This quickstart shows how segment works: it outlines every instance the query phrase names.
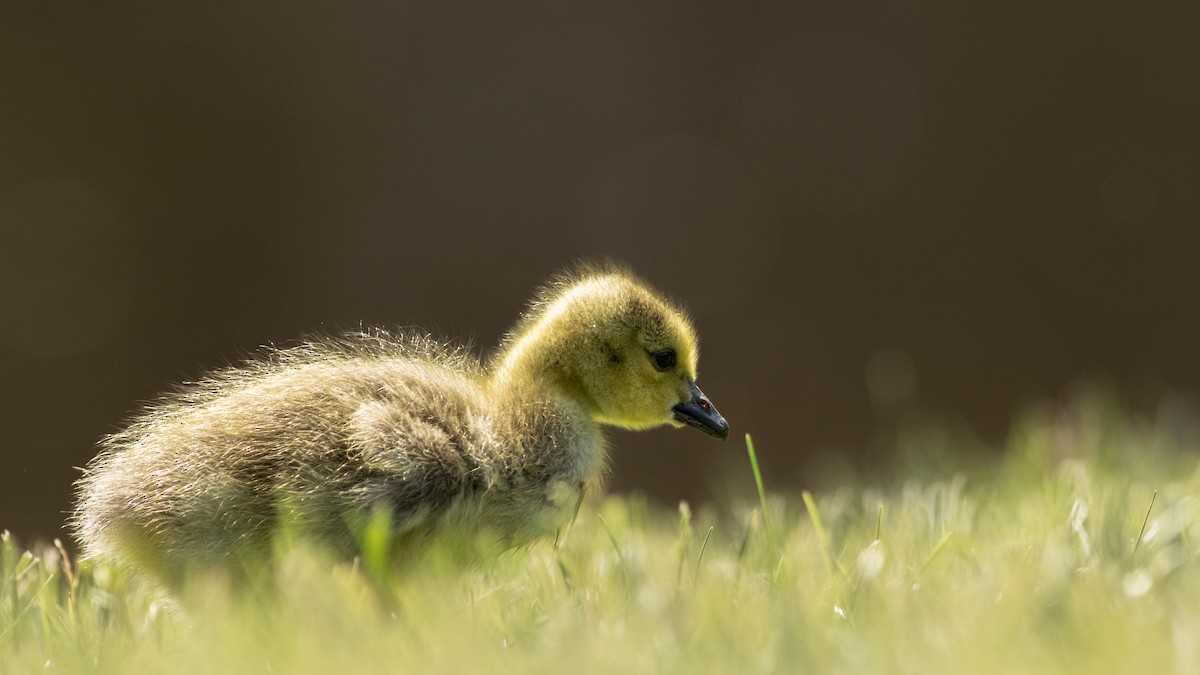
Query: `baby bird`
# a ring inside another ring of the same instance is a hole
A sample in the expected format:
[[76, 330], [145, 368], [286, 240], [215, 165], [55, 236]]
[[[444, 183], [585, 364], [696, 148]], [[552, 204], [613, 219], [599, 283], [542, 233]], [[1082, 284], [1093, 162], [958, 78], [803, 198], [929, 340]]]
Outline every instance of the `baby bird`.
[[571, 519], [585, 490], [597, 482], [605, 464], [606, 446], [599, 424], [637, 430], [665, 424], [694, 427], [724, 440], [729, 425], [697, 386], [697, 336], [684, 313], [639, 279], [617, 269], [591, 268], [557, 279], [546, 286], [488, 363], [430, 340], [374, 331], [332, 340], [309, 342], [215, 374], [157, 402], [124, 431], [107, 438], [78, 483], [79, 501], [71, 522], [86, 556], [119, 561], [171, 583], [193, 568], [229, 567], [268, 550], [280, 527], [298, 527], [304, 536], [348, 557], [356, 552], [355, 528], [366, 514], [386, 513], [397, 546], [420, 548], [448, 529], [487, 534], [512, 547], [554, 533]]

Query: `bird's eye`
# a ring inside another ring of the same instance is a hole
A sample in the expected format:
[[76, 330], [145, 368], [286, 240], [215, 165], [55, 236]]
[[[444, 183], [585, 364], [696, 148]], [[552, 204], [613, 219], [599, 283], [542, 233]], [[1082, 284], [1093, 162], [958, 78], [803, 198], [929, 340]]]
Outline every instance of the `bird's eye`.
[[651, 355], [656, 369], [661, 372], [665, 372], [673, 368], [676, 362], [676, 354], [674, 350], [670, 349], [660, 351], [656, 352]]

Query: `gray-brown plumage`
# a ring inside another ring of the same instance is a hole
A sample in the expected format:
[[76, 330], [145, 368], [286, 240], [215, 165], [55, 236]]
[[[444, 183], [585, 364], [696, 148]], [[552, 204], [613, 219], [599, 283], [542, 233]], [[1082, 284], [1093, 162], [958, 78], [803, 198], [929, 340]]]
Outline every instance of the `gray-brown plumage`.
[[264, 552], [284, 522], [346, 556], [355, 552], [354, 526], [367, 514], [388, 510], [398, 543], [416, 546], [447, 529], [491, 534], [512, 545], [554, 532], [570, 518], [583, 492], [602, 473], [606, 451], [599, 423], [637, 430], [663, 424], [690, 424], [724, 439], [728, 426], [696, 386], [697, 340], [685, 315], [638, 279], [607, 268], [577, 273], [548, 285], [488, 364], [432, 341], [374, 332], [328, 341], [313, 341], [213, 375], [154, 405], [122, 432], [108, 438], [79, 483], [79, 503], [71, 521], [87, 556], [117, 560], [169, 580], [190, 569], [217, 566]]

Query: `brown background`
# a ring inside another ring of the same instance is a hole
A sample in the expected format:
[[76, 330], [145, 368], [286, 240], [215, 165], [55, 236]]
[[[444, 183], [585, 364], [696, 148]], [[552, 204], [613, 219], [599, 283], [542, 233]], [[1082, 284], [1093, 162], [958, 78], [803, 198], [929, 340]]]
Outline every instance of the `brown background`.
[[141, 400], [264, 344], [365, 323], [415, 325], [491, 347], [512, 321], [536, 284], [574, 259], [608, 256], [627, 263], [691, 309], [703, 335], [702, 385], [734, 425], [735, 440], [721, 445], [691, 431], [616, 433], [614, 488], [702, 500], [728, 480], [746, 482], [739, 434], [753, 431], [769, 477], [778, 488], [812, 484], [814, 460], [844, 458], [859, 468], [886, 465], [879, 436], [914, 410], [938, 413], [998, 438], [1014, 412], [1034, 397], [1057, 396], [1080, 378], [1102, 378], [1149, 416], [1168, 392], [1171, 410], [1196, 412], [1186, 393], [1200, 388], [1200, 55], [1194, 2], [968, 2], [395, 2], [279, 2], [5, 3], [0, 18], [0, 524], [27, 538], [58, 535], [76, 469]]

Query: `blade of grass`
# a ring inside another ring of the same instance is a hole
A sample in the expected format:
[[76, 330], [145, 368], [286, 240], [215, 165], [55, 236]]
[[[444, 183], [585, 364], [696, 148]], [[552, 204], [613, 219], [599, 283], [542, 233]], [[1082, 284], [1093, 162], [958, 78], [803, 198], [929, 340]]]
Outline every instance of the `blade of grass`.
[[771, 531], [768, 522], [767, 514], [767, 509], [764, 486], [755, 451], [752, 439], [749, 433], [745, 437], [748, 455], [755, 480], [757, 488], [762, 516], [762, 522], [764, 531], [769, 537]]
[[802, 497], [811, 522], [821, 547], [823, 558], [827, 572], [832, 576], [834, 569], [834, 563], [828, 536], [825, 530], [812, 494], [807, 490], [802, 491]]
[[1154, 490], [1150, 503], [1145, 514], [1141, 528], [1133, 549], [1132, 556], [1136, 557], [1137, 552], [1145, 532], [1149, 517], [1155, 502], [1157, 494], [1157, 490]]
[[376, 582], [386, 581], [391, 558], [391, 548], [393, 541], [392, 511], [387, 509], [377, 509], [369, 518], [360, 536], [359, 544], [364, 571]]
[[749, 548], [749, 542], [753, 531], [756, 525], [761, 526], [761, 512], [757, 509], [751, 511], [746, 524], [746, 528], [738, 552], [736, 559], [737, 563], [737, 578], [740, 579], [742, 570], [744, 566], [745, 558]]
[[612, 545], [617, 556], [617, 561], [619, 566], [623, 566], [624, 560], [620, 547], [614, 534], [601, 514], [596, 516], [608, 537]]
[[940, 553], [953, 535], [953, 531], [947, 531], [937, 542], [926, 560], [918, 571], [918, 575], [923, 574], [926, 569]]
[[573, 528], [577, 520], [586, 494], [584, 490], [581, 489], [571, 520], [564, 526], [555, 532], [554, 548], [559, 549], [564, 545], [567, 537]]
[[681, 500], [679, 504], [679, 520], [677, 528], [677, 539], [678, 559], [676, 573], [676, 588], [682, 588], [686, 560], [693, 538], [691, 509], [689, 503], [685, 500]]
[[30, 599], [18, 613], [14, 617], [10, 625], [6, 627], [4, 631], [0, 633], [0, 640], [4, 640], [30, 611], [38, 601], [40, 596], [47, 586], [55, 580], [55, 574], [52, 572], [47, 574], [45, 579], [32, 594]]
[[715, 526], [710, 526], [707, 531], [702, 543], [696, 564], [695, 572], [695, 576], [698, 580], [702, 560], [710, 538], [714, 530]]

